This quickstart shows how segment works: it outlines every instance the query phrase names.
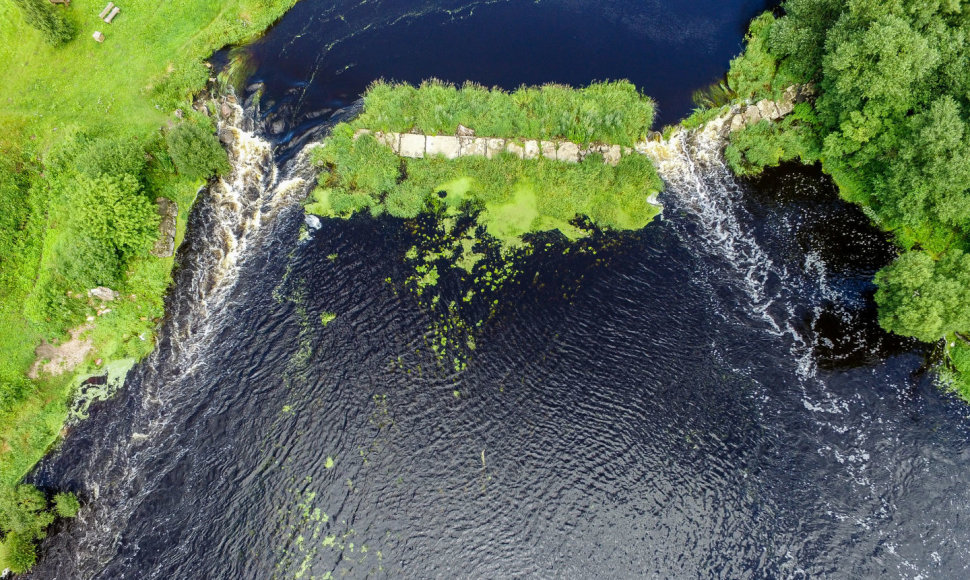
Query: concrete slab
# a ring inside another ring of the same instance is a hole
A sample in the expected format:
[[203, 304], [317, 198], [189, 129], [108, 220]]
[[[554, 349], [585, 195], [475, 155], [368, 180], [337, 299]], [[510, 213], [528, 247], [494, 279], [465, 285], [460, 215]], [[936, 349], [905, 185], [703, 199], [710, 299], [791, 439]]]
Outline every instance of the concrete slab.
[[539, 157], [540, 153], [540, 146], [538, 140], [526, 140], [524, 143], [524, 159], [535, 159]]
[[424, 158], [426, 147], [426, 136], [421, 134], [401, 134], [400, 149], [399, 153], [402, 157], [413, 158]]
[[621, 147], [618, 145], [614, 145], [610, 146], [604, 146], [603, 149], [604, 162], [609, 165], [616, 166], [619, 162], [622, 155]]
[[459, 137], [460, 149], [459, 156], [485, 156], [487, 151], [487, 139], [480, 137]]
[[548, 159], [555, 160], [557, 159], [556, 154], [557, 145], [556, 142], [544, 141], [540, 141], [540, 150], [542, 156]]
[[557, 152], [556, 158], [558, 161], [572, 163], [578, 163], [580, 159], [579, 155], [580, 153], [580, 149], [578, 145], [572, 142], [567, 141], [560, 143]]
[[375, 133], [375, 139], [380, 143], [391, 148], [394, 153], [399, 153], [400, 138], [400, 134], [392, 132], [386, 133], [379, 131]]
[[521, 144], [513, 140], [509, 140], [506, 145], [506, 151], [520, 158], [524, 158], [524, 146]]
[[490, 159], [495, 157], [505, 150], [506, 139], [497, 138], [487, 138], [487, 145], [486, 156]]
[[454, 159], [460, 156], [460, 147], [459, 138], [454, 136], [428, 136], [426, 140], [426, 155], [442, 155], [448, 159]]

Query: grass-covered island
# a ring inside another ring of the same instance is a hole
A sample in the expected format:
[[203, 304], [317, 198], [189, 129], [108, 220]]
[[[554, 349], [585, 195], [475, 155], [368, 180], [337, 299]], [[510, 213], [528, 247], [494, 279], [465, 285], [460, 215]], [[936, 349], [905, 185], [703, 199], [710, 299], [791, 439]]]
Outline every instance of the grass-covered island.
[[[69, 493], [42, 492], [20, 481], [61, 435], [80, 376], [126, 366], [151, 351], [174, 261], [170, 248], [180, 242], [196, 192], [209, 176], [226, 168], [226, 155], [213, 135], [212, 119], [192, 109], [192, 95], [204, 88], [212, 72], [203, 61], [218, 48], [254, 37], [282, 15], [297, 0], [128, 0], [109, 25], [98, 17], [107, 2], [99, 0], [73, 0], [69, 6], [51, 4], [48, 0], [0, 0], [0, 246], [0, 570], [24, 571], [36, 560], [35, 545], [55, 516], [72, 516], [78, 509], [77, 499]], [[151, 253], [159, 234], [160, 210], [174, 211], [177, 203], [177, 232], [162, 251]], [[100, 44], [92, 36], [97, 30], [105, 36]]]
[[[597, 232], [640, 230], [662, 211], [654, 198], [663, 185], [649, 158], [633, 149], [647, 137], [654, 118], [654, 103], [628, 82], [602, 82], [578, 89], [557, 85], [520, 88], [512, 93], [468, 83], [461, 87], [429, 80], [418, 87], [377, 81], [365, 92], [363, 113], [350, 122], [336, 126], [315, 155], [324, 169], [306, 211], [322, 216], [345, 218], [362, 213], [415, 220], [424, 216], [422, 239], [404, 256], [414, 265], [413, 288], [421, 295], [447, 273], [459, 277], [464, 296], [445, 304], [437, 293], [425, 298], [441, 313], [432, 347], [443, 360], [451, 332], [482, 323], [457, 314], [485, 290], [496, 290], [517, 272], [513, 254], [532, 251], [536, 236], [557, 234], [567, 241], [581, 240]], [[473, 338], [465, 331], [458, 339], [473, 349]], [[463, 367], [462, 355], [451, 352], [456, 369]]]
[[876, 275], [879, 322], [888, 331], [942, 345], [944, 385], [970, 401], [970, 72], [970, 5], [932, 0], [893, 0], [882, 2], [839, 0], [786, 0], [780, 18], [768, 12], [752, 22], [745, 52], [732, 62], [728, 80], [730, 90], [740, 99], [778, 98], [787, 86], [811, 83], [818, 97], [795, 108], [795, 113], [779, 124], [764, 121], [732, 134], [725, 156], [738, 175], [751, 175], [785, 160], [818, 163], [835, 181], [844, 199], [860, 205], [876, 224], [893, 233], [901, 249], [899, 258]]

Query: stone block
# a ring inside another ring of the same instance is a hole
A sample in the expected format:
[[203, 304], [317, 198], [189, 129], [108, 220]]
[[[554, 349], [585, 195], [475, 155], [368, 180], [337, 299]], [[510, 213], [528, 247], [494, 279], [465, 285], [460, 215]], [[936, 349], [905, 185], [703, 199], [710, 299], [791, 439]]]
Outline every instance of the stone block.
[[380, 143], [391, 148], [394, 153], [399, 153], [400, 138], [400, 134], [392, 132], [386, 133], [378, 131], [375, 135], [376, 140]]
[[739, 131], [745, 127], [745, 123], [744, 114], [738, 113], [731, 119], [730, 126], [730, 132]]
[[399, 153], [402, 157], [411, 158], [424, 158], [426, 147], [426, 136], [421, 134], [409, 134], [401, 134], [400, 149]]
[[542, 156], [548, 159], [555, 160], [557, 159], [556, 152], [557, 146], [556, 142], [544, 141], [540, 141], [540, 150]]
[[759, 101], [756, 105], [763, 119], [774, 120], [778, 119], [781, 116], [774, 102], [766, 99]]
[[524, 159], [535, 159], [539, 157], [540, 153], [540, 146], [538, 140], [526, 140], [524, 143]]
[[454, 159], [460, 156], [460, 147], [459, 138], [454, 136], [428, 136], [426, 140], [426, 155], [442, 155], [448, 159]]
[[487, 141], [485, 138], [477, 137], [459, 137], [460, 149], [460, 156], [485, 156], [487, 149]]
[[524, 146], [521, 144], [513, 140], [509, 140], [506, 145], [506, 151], [520, 158], [524, 158]]
[[618, 145], [612, 145], [603, 147], [603, 155], [605, 163], [612, 166], [616, 166], [620, 161], [622, 154], [622, 148]]
[[574, 143], [566, 141], [559, 144], [557, 151], [557, 160], [562, 162], [575, 163], [579, 163], [579, 157], [580, 149], [578, 145]]
[[759, 122], [762, 118], [759, 110], [757, 106], [751, 105], [745, 108], [744, 114], [744, 121], [746, 125], [753, 125]]
[[488, 138], [486, 146], [486, 157], [490, 159], [496, 157], [505, 150], [506, 139], [497, 138]]

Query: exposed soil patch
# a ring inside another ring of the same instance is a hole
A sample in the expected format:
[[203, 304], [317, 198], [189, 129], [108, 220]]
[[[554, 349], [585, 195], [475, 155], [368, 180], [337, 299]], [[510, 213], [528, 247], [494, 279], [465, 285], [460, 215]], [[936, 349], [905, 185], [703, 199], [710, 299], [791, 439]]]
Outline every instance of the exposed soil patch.
[[35, 350], [36, 360], [29, 373], [30, 379], [37, 379], [42, 372], [54, 376], [71, 371], [79, 365], [91, 351], [93, 346], [90, 340], [81, 337], [93, 327], [89, 324], [84, 324], [70, 331], [71, 338], [62, 344], [54, 345], [44, 341]]

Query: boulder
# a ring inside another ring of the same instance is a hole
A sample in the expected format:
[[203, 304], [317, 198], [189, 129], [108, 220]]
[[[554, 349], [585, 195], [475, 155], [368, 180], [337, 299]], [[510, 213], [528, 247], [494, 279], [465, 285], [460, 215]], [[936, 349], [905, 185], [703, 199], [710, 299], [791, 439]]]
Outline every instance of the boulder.
[[475, 136], [475, 131], [472, 129], [459, 124], [457, 128], [456, 135], [460, 137], [470, 137]]
[[556, 152], [557, 146], [556, 142], [544, 141], [540, 141], [540, 147], [541, 155], [547, 159], [556, 160]]
[[507, 152], [520, 158], [524, 158], [524, 145], [510, 139], [506, 145], [506, 150]]
[[526, 140], [524, 143], [524, 159], [535, 159], [539, 157], [540, 153], [540, 145], [538, 140]]
[[556, 158], [559, 161], [571, 163], [578, 163], [580, 159], [579, 155], [580, 153], [580, 149], [578, 145], [574, 143], [566, 141], [561, 143], [558, 148]]
[[601, 149], [605, 163], [612, 166], [616, 166], [620, 161], [622, 154], [622, 148], [618, 145], [614, 145], [610, 146], [603, 146]]
[[426, 140], [426, 155], [442, 155], [448, 159], [454, 159], [460, 156], [460, 147], [459, 138], [454, 136], [428, 136]]
[[475, 137], [459, 137], [460, 149], [460, 156], [485, 156], [487, 149], [487, 141], [485, 138]]
[[304, 219], [305, 223], [309, 230], [315, 231], [319, 229], [322, 225], [320, 218], [315, 215], [311, 214], [305, 214]]
[[400, 147], [399, 156], [410, 158], [423, 158], [425, 154], [426, 142], [426, 137], [422, 134], [401, 134]]
[[743, 113], [739, 113], [734, 115], [730, 123], [730, 132], [739, 131], [745, 127], [745, 119]]
[[157, 212], [160, 218], [159, 229], [159, 236], [155, 243], [151, 252], [155, 256], [161, 258], [171, 257], [174, 252], [175, 242], [175, 238], [177, 227], [178, 207], [176, 203], [164, 197], [156, 198]]
[[115, 300], [119, 295], [119, 293], [107, 287], [99, 286], [92, 289], [88, 290], [88, 296], [95, 299], [105, 302], [109, 302]]
[[506, 140], [499, 138], [488, 138], [487, 140], [486, 157], [490, 159], [495, 157], [505, 150], [505, 146]]
[[757, 106], [751, 105], [745, 108], [743, 115], [745, 124], [750, 126], [755, 124], [759, 122], [762, 118], [761, 114]]
[[224, 145], [228, 146], [232, 146], [235, 141], [235, 134], [230, 127], [222, 127], [218, 133], [218, 138]]
[[762, 99], [756, 105], [760, 114], [763, 119], [776, 120], [781, 117], [781, 116], [774, 102], [766, 99]]

